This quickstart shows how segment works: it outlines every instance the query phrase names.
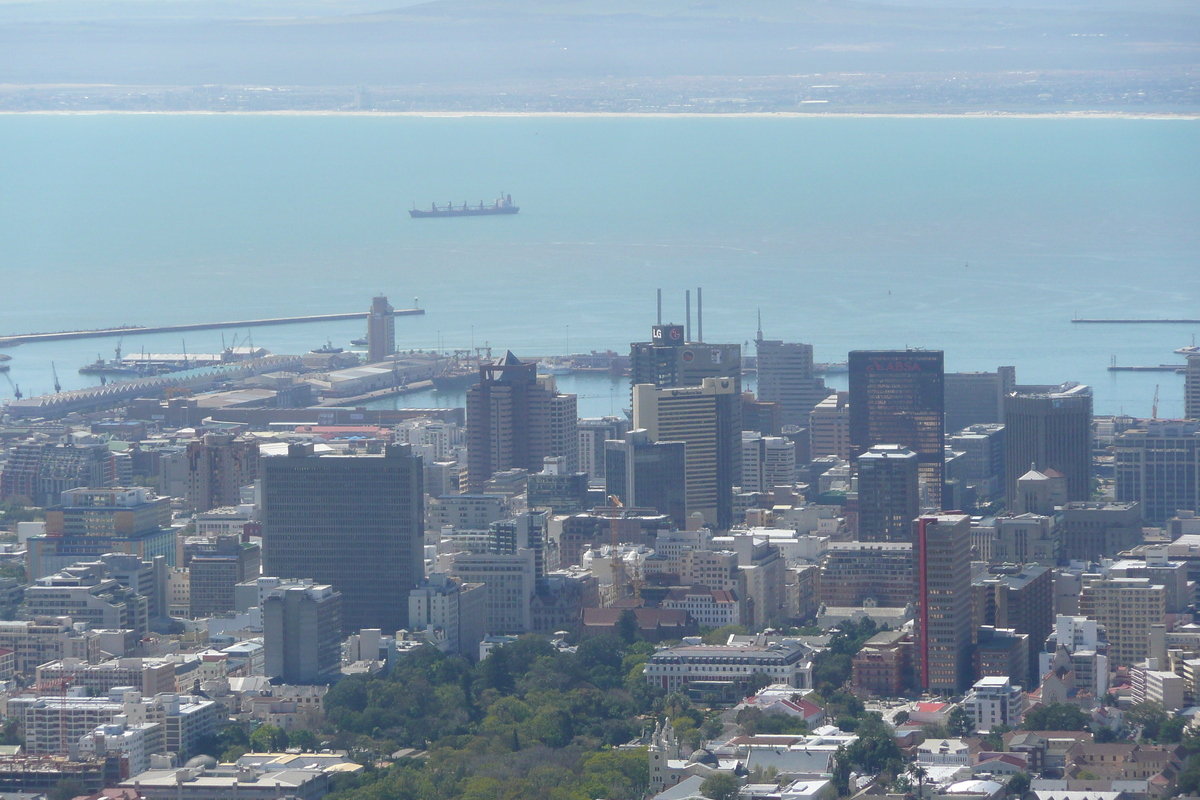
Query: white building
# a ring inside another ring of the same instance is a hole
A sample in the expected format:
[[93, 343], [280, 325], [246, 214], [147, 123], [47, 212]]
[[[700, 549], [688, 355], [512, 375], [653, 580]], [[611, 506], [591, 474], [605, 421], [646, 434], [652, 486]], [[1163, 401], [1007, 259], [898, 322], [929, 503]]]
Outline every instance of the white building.
[[730, 590], [715, 590], [702, 586], [694, 586], [690, 588], [681, 588], [671, 589], [661, 603], [662, 609], [687, 610], [698, 624], [714, 628], [741, 624], [741, 605], [735, 593]]
[[409, 627], [412, 632], [432, 633], [437, 640], [444, 641], [448, 652], [474, 654], [485, 632], [484, 620], [486, 615], [487, 589], [480, 583], [461, 584], [443, 573], [434, 573], [419, 586], [409, 592]]
[[1062, 648], [1069, 654], [1076, 674], [1075, 680], [1078, 688], [1088, 690], [1094, 697], [1101, 698], [1107, 693], [1109, 685], [1109, 667], [1107, 655], [1108, 642], [1096, 620], [1078, 616], [1057, 615], [1054, 630], [1048, 639], [1044, 651], [1039, 654], [1039, 676], [1046, 676], [1057, 649]]
[[469, 553], [457, 553], [447, 557], [447, 572], [465, 583], [483, 584], [484, 588], [486, 622], [485, 634], [522, 634], [532, 630], [531, 600], [536, 587], [536, 555], [534, 550], [520, 547], [515, 554]]
[[923, 766], [968, 766], [970, 762], [969, 747], [960, 739], [929, 739], [917, 746], [916, 763]]
[[1023, 694], [1020, 686], [1013, 686], [1009, 677], [983, 677], [975, 683], [963, 702], [963, 707], [974, 720], [976, 730], [985, 734], [1000, 724], [1015, 729], [1020, 723], [1023, 716]]
[[81, 758], [103, 757], [107, 754], [119, 754], [127, 757], [130, 774], [138, 774], [150, 768], [150, 753], [161, 752], [165, 744], [165, 736], [159, 723], [145, 723], [138, 725], [127, 725], [125, 715], [116, 715], [112, 723], [99, 726], [91, 733], [79, 738], [78, 751]]
[[647, 683], [660, 686], [669, 693], [702, 687], [718, 691], [725, 687], [732, 689], [747, 682], [755, 673], [763, 673], [775, 683], [786, 684], [797, 689], [811, 689], [811, 661], [809, 648], [796, 639], [770, 639], [762, 634], [743, 642], [720, 645], [685, 644], [657, 651], [645, 665], [643, 673]]

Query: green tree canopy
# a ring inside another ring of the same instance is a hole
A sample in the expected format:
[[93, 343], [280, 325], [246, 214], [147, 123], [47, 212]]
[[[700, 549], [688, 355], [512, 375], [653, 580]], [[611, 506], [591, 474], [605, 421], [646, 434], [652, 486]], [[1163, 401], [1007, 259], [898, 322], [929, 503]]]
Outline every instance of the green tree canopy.
[[1026, 730], [1065, 731], [1081, 731], [1086, 729], [1090, 718], [1077, 706], [1069, 704], [1052, 703], [1047, 705], [1038, 705], [1026, 712], [1021, 727]]
[[717, 772], [705, 779], [700, 788], [700, 793], [711, 800], [733, 800], [738, 796], [739, 785], [735, 776], [726, 772]]

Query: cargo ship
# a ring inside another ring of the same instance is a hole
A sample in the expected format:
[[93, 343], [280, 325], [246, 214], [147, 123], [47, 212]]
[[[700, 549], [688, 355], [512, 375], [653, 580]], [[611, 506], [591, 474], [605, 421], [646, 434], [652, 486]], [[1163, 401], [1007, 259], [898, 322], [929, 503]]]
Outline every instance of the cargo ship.
[[465, 202], [459, 206], [449, 203], [442, 207], [432, 202], [430, 210], [425, 210], [414, 208], [409, 211], [411, 218], [480, 216], [515, 214], [519, 213], [519, 207], [513, 204], [511, 195], [502, 195], [491, 205], [485, 205], [482, 200], [478, 205], [469, 205]]

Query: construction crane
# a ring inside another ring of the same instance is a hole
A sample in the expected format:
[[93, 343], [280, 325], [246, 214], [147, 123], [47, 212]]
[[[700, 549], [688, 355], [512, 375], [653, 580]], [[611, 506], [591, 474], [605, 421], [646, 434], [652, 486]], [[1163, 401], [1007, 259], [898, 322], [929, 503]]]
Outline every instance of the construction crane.
[[15, 399], [20, 400], [23, 396], [19, 388], [19, 385], [13, 383], [13, 382], [7, 371], [3, 372], [3, 373], [9, 385], [13, 390]]
[[611, 544], [611, 557], [613, 588], [613, 601], [619, 600], [622, 587], [623, 563], [620, 556], [619, 543], [618, 509], [624, 508], [618, 496], [609, 494], [609, 509]]
[[1152, 419], [1157, 420], [1158, 418], [1159, 390], [1159, 385], [1156, 385], [1152, 406]]
[[62, 389], [60, 383], [57, 373], [55, 364], [52, 360], [52, 367], [53, 383], [56, 394], [61, 393]]

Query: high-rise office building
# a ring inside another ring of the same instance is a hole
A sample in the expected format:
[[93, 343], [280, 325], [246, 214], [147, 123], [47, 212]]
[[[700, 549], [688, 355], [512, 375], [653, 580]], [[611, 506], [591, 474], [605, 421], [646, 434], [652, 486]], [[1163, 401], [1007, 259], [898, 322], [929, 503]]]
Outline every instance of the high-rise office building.
[[1200, 354], [1193, 353], [1188, 355], [1185, 376], [1185, 407], [1184, 418], [1189, 419], [1200, 419]]
[[385, 296], [375, 296], [368, 314], [367, 328], [368, 350], [368, 362], [373, 363], [385, 360], [395, 352], [395, 344], [393, 307], [389, 304]]
[[926, 506], [940, 509], [944, 466], [944, 357], [941, 351], [904, 350], [900, 351], [851, 351], [849, 355], [850, 449], [855, 459], [876, 444], [896, 444], [905, 446], [917, 454], [919, 477]]
[[589, 485], [588, 476], [585, 472], [569, 473], [565, 471], [565, 457], [545, 457], [542, 471], [528, 476], [527, 487], [528, 508], [547, 508], [556, 514], [568, 514], [581, 512], [585, 510]]
[[284, 578], [308, 578], [331, 586], [342, 595], [344, 626], [350, 632], [372, 627], [392, 632], [406, 627], [408, 593], [424, 577], [423, 530], [423, 470], [421, 457], [413, 455], [411, 445], [388, 445], [383, 454], [354, 456], [315, 454], [313, 444], [289, 444], [286, 453], [262, 458], [262, 498], [264, 521], [264, 573]]
[[784, 342], [780, 340], [765, 340], [760, 329], [755, 343], [757, 360], [757, 395], [759, 400], [780, 403], [783, 425], [805, 426], [808, 422], [808, 416], [816, 405], [833, 392], [825, 386], [823, 378], [813, 376], [813, 349], [811, 344]]
[[511, 519], [495, 521], [489, 525], [489, 553], [503, 555], [514, 555], [521, 550], [530, 550], [534, 553], [535, 580], [540, 582], [546, 572], [545, 558], [548, 535], [547, 529], [549, 512], [536, 510], [520, 514]]
[[[342, 596], [329, 585], [286, 584], [268, 593], [262, 604], [264, 636], [265, 675], [270, 678], [280, 678], [286, 684], [305, 684], [329, 681], [338, 676], [341, 660], [342, 625]], [[407, 594], [406, 590], [404, 615], [407, 619]]]
[[685, 526], [688, 509], [685, 482], [685, 444], [681, 441], [652, 441], [645, 430], [639, 429], [629, 433], [621, 440], [612, 440], [604, 442], [606, 471], [605, 491], [608, 496], [616, 496], [626, 508], [651, 508], [669, 516], [674, 524], [681, 529]]
[[255, 442], [240, 439], [231, 434], [206, 434], [201, 438], [188, 442], [186, 451], [188, 480], [185, 506], [190, 510], [200, 512], [223, 506], [237, 506], [241, 501], [241, 487], [254, 482], [257, 473], [258, 447]]
[[661, 389], [649, 384], [634, 385], [634, 427], [644, 429], [651, 441], [680, 441], [685, 443], [685, 479], [688, 514], [700, 512], [708, 524], [727, 530], [732, 524], [732, 488], [734, 484], [734, 462], [739, 461], [741, 433], [735, 419], [741, 395], [733, 378], [705, 378], [699, 387]]
[[564, 456], [566, 472], [578, 472], [579, 439], [576, 395], [559, 394], [553, 376], [538, 377], [535, 362], [523, 363], [509, 351], [501, 363], [481, 365], [479, 382], [469, 389], [467, 395], [467, 473], [468, 491], [480, 491], [487, 480], [495, 473], [515, 468], [536, 472], [541, 470], [546, 456]]
[[622, 440], [630, 429], [630, 421], [622, 416], [607, 416], [595, 418], [579, 418], [578, 425], [580, 442], [579, 459], [579, 470], [589, 474], [592, 483], [602, 483], [606, 478], [605, 464], [605, 442], [611, 440]]
[[[973, 628], [977, 630], [982, 626], [1013, 629], [1018, 633], [1028, 634], [1030, 643], [1044, 643], [1053, 628], [1053, 570], [1045, 566], [1004, 564], [991, 567], [987, 573], [978, 576], [972, 582]], [[1028, 675], [1038, 676], [1040, 647], [1031, 644], [1026, 655]]]
[[1116, 499], [1121, 502], [1139, 503], [1146, 523], [1161, 527], [1180, 510], [1200, 511], [1200, 426], [1200, 420], [1142, 420], [1137, 427], [1126, 430], [1115, 438], [1113, 447], [1116, 473]]
[[113, 452], [95, 437], [67, 436], [66, 441], [53, 444], [48, 442], [28, 442], [14, 446], [0, 473], [0, 501], [13, 499], [40, 506], [53, 505], [64, 491], [79, 487], [100, 488], [118, 485], [116, 478], [116, 466]]
[[704, 378], [717, 377], [731, 378], [735, 381], [736, 393], [741, 394], [741, 346], [737, 344], [713, 344], [685, 341], [684, 327], [677, 325], [657, 325], [652, 329], [652, 341], [631, 343], [631, 384], [650, 384], [660, 388], [669, 388], [700, 385]]
[[1067, 484], [1067, 499], [1073, 501], [1090, 500], [1092, 473], [1092, 390], [1086, 385], [1069, 382], [1055, 386], [1016, 386], [1005, 402], [1006, 496], [1011, 499], [1016, 495], [1017, 479], [1031, 469], [1042, 471], [1053, 469], [1065, 477]]
[[930, 515], [920, 517], [916, 525], [916, 570], [918, 609], [916, 633], [918, 679], [921, 688], [934, 693], [957, 694], [971, 686], [972, 660], [970, 650], [972, 644], [971, 551], [970, 517], [966, 515]]
[[741, 488], [743, 492], [767, 492], [778, 486], [792, 486], [795, 481], [795, 447], [791, 441], [782, 437], [772, 436], [764, 436], [754, 431], [743, 431], [741, 444], [742, 478]]
[[948, 438], [949, 448], [954, 451], [963, 453], [963, 474], [966, 485], [974, 489], [978, 499], [1000, 496], [1004, 489], [1005, 452], [1004, 447], [1004, 425], [996, 423], [981, 423], [967, 426]]
[[834, 455], [844, 460], [850, 459], [850, 438], [849, 431], [850, 421], [849, 392], [838, 391], [828, 396], [816, 405], [810, 415], [809, 431], [810, 441], [810, 458]]
[[1015, 367], [1003, 366], [994, 372], [946, 373], [944, 386], [945, 402], [945, 430], [949, 433], [955, 433], [971, 425], [1003, 423], [1004, 417], [1004, 399], [1015, 387]]
[[900, 445], [881, 444], [874, 446], [860, 456], [858, 462], [859, 540], [877, 542], [911, 542], [914, 522], [920, 513], [917, 454]]
[[[651, 342], [631, 343], [631, 385], [648, 384], [660, 388], [700, 386], [706, 378], [731, 378], [739, 400], [732, 409], [732, 422], [735, 431], [742, 431], [741, 384], [741, 346], [737, 344], [712, 344], [688, 341], [690, 331], [679, 325], [656, 325], [652, 330]], [[733, 451], [732, 476], [735, 484], [740, 483], [740, 458], [736, 458], [737, 446], [735, 441]]]

